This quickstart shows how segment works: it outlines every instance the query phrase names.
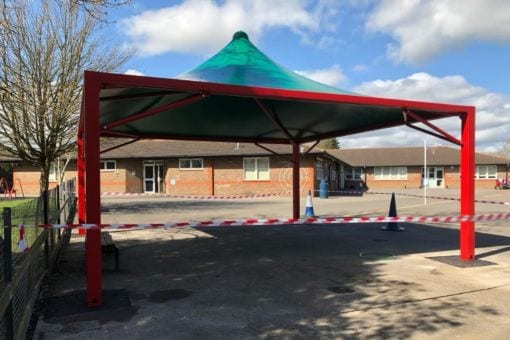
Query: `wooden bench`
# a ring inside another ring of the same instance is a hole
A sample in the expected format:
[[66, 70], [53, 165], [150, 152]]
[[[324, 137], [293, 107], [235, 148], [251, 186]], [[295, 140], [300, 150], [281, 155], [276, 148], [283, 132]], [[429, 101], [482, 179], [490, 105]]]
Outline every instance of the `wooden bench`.
[[113, 253], [115, 257], [114, 256], [115, 262], [115, 271], [119, 271], [119, 249], [115, 244], [112, 237], [109, 232], [105, 231], [101, 231], [101, 239], [102, 253]]

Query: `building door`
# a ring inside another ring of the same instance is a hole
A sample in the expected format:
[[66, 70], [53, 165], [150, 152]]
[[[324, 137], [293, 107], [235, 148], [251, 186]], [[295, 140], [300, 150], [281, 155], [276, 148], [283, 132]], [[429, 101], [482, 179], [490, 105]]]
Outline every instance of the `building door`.
[[440, 188], [444, 187], [444, 168], [442, 167], [428, 167], [428, 187], [433, 188]]
[[444, 168], [442, 167], [435, 167], [435, 173], [436, 187], [441, 188], [445, 187], [444, 186]]
[[144, 193], [157, 193], [164, 192], [164, 186], [163, 165], [163, 161], [144, 161], [144, 173], [143, 188]]

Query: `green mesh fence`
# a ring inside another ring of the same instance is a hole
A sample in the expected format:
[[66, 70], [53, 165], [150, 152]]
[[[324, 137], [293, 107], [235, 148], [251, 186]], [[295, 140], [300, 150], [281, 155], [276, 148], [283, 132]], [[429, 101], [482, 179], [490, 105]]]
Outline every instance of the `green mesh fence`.
[[[36, 225], [48, 223], [69, 223], [73, 221], [76, 209], [75, 186], [76, 180], [71, 180], [39, 197], [30, 200], [20, 205], [11, 208], [11, 227], [0, 227], [0, 285], [0, 339], [6, 338], [11, 332], [14, 338], [24, 338], [33, 306], [37, 298], [42, 281], [55, 262], [64, 240], [68, 239], [70, 230], [66, 230], [63, 237], [61, 230], [40, 228]], [[20, 225], [24, 225], [24, 238], [28, 246], [25, 251], [21, 251], [18, 246], [20, 238]], [[12, 273], [12, 279], [9, 285], [4, 281], [8, 272]], [[7, 255], [4, 249], [10, 244], [11, 250]], [[3, 241], [8, 238], [6, 233], [10, 233], [11, 243]], [[10, 264], [5, 264], [10, 258]]]

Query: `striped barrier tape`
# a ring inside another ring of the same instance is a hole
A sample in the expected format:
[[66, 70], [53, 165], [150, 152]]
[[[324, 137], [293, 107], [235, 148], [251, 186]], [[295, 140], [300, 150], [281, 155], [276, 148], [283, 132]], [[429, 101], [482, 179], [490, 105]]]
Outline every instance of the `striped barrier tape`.
[[[157, 193], [134, 193], [112, 192], [105, 192], [100, 195], [105, 196], [126, 196], [130, 197], [135, 196], [158, 197], [165, 197], [185, 199], [210, 200], [222, 200], [241, 199], [260, 198], [282, 196], [286, 196], [291, 193], [288, 191], [286, 192], [263, 194], [244, 195], [222, 196], [181, 195], [176, 195]], [[348, 195], [360, 195], [364, 194], [383, 195], [390, 195], [393, 193], [387, 192], [376, 192], [357, 190], [359, 191], [353, 190], [349, 191], [328, 191], [328, 193], [332, 194], [336, 193]], [[510, 205], [510, 202], [483, 200], [474, 200], [475, 203]], [[457, 198], [436, 196], [427, 196], [427, 198], [434, 199], [456, 201], [461, 201]], [[399, 193], [395, 193], [395, 195], [413, 197], [424, 198], [423, 195]], [[320, 192], [320, 190], [314, 190], [314, 192]]]
[[[329, 193], [338, 193], [350, 195], [372, 194], [377, 195], [390, 195], [393, 193], [387, 192], [382, 192], [360, 191], [329, 191]], [[499, 201], [479, 200], [474, 200], [475, 203], [499, 204], [502, 205], [510, 205], [510, 202]], [[436, 196], [425, 196], [428, 198], [432, 199], [447, 200], [456, 201], [460, 201], [460, 198], [444, 197]], [[422, 195], [413, 194], [399, 193], [398, 192], [394, 195], [405, 196], [416, 197], [421, 198], [426, 197]], [[319, 192], [321, 190], [315, 190], [315, 192]]]
[[212, 196], [190, 195], [177, 195], [158, 193], [134, 193], [112, 192], [104, 192], [100, 195], [105, 196], [135, 196], [158, 197], [168, 197], [172, 198], [208, 200], [225, 200], [236, 199], [259, 198], [279, 196], [285, 196], [290, 194], [290, 192], [286, 192], [263, 194], [244, 195], [222, 196]]
[[378, 223], [398, 222], [415, 223], [450, 223], [471, 221], [475, 222], [486, 221], [493, 221], [510, 219], [510, 213], [500, 213], [496, 214], [474, 215], [438, 216], [412, 216], [390, 217], [385, 216], [373, 217], [337, 217], [315, 218], [303, 218], [299, 219], [285, 218], [261, 219], [234, 219], [180, 222], [133, 224], [59, 224], [39, 225], [39, 227], [50, 228], [82, 228], [89, 229], [93, 228], [110, 229], [157, 229], [162, 228], [166, 229], [191, 227], [195, 228], [212, 227], [247, 226], [269, 226], [292, 225], [315, 224]]

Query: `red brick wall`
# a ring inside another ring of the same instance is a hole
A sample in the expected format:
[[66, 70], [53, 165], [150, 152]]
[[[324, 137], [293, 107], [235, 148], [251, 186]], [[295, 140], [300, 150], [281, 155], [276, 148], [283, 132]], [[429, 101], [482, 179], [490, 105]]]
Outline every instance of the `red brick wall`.
[[[367, 184], [370, 189], [399, 188], [420, 188], [421, 184], [421, 171], [422, 167], [407, 167], [408, 177], [407, 181], [393, 180], [374, 180], [374, 168], [367, 168]], [[444, 166], [444, 172], [443, 176], [444, 180], [443, 188], [460, 188], [460, 181], [459, 166]], [[475, 179], [475, 187], [479, 189], [489, 189], [494, 188], [496, 179]], [[499, 178], [504, 178], [506, 174], [506, 165], [498, 165], [497, 176]]]
[[[164, 159], [164, 182], [163, 193], [179, 195], [215, 195], [219, 196], [238, 195], [250, 195], [264, 193], [290, 192], [292, 187], [292, 169], [289, 162], [277, 156], [270, 156], [270, 179], [265, 181], [248, 181], [243, 179], [243, 157], [216, 157], [204, 159], [204, 168], [200, 170], [178, 170], [178, 159]], [[143, 159], [119, 159], [117, 163], [117, 169], [113, 171], [101, 171], [101, 192], [118, 192], [139, 193], [143, 192]], [[367, 168], [363, 178], [367, 180], [367, 185], [371, 190], [396, 188], [419, 188], [421, 184], [421, 167], [408, 167], [408, 177], [407, 181], [395, 180], [374, 180], [374, 168]], [[19, 165], [13, 171], [14, 188], [21, 195], [20, 180], [25, 196], [39, 196], [39, 183], [40, 177], [39, 170], [27, 165]], [[301, 162], [300, 179], [301, 195], [305, 196], [311, 189], [316, 195], [319, 188], [319, 182], [316, 177], [314, 166], [314, 155], [307, 155]], [[448, 188], [460, 188], [459, 166], [444, 166], [444, 186]], [[478, 179], [474, 181], [477, 189], [490, 189], [495, 187], [496, 179]], [[74, 161], [69, 164], [66, 172], [65, 180], [76, 177], [76, 166]], [[499, 165], [497, 178], [504, 178], [506, 174], [506, 165]], [[346, 180], [345, 189], [349, 190], [351, 186], [359, 188], [359, 181], [350, 182]], [[330, 190], [336, 190], [337, 183], [330, 182]], [[50, 182], [50, 187], [54, 187], [57, 182]], [[175, 184], [171, 184], [173, 178]]]
[[179, 169], [179, 159], [167, 159], [164, 164], [166, 193], [174, 195], [211, 195], [211, 182], [210, 175], [211, 159], [203, 159], [203, 169], [187, 169], [183, 170]]
[[[40, 172], [38, 168], [36, 168], [22, 164], [22, 165], [15, 167], [13, 173], [14, 189], [17, 191], [17, 195], [20, 196], [23, 194], [26, 196], [33, 197], [39, 196], [40, 192]], [[64, 177], [64, 181], [76, 177], [76, 166], [72, 161], [67, 168]], [[51, 189], [55, 187], [58, 183], [57, 181], [51, 180], [49, 182], [49, 188]]]
[[421, 167], [407, 167], [407, 180], [376, 180], [374, 174], [374, 167], [370, 167], [365, 169], [366, 174], [361, 175], [364, 181], [366, 177], [367, 185], [370, 189], [409, 188], [419, 188], [421, 185]]
[[[241, 195], [248, 195], [286, 192], [291, 190], [292, 182], [292, 170], [289, 162], [275, 156], [271, 156], [269, 162], [269, 180], [254, 181], [244, 180], [243, 166], [243, 157], [224, 157], [204, 158], [204, 169], [196, 170], [180, 170], [178, 167], [178, 159], [168, 159], [165, 165], [166, 171], [165, 181], [167, 194], [184, 195], [214, 195], [218, 196]], [[302, 195], [306, 195], [309, 190], [313, 190], [313, 159], [309, 157], [301, 161], [300, 180]]]

